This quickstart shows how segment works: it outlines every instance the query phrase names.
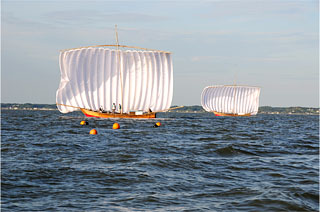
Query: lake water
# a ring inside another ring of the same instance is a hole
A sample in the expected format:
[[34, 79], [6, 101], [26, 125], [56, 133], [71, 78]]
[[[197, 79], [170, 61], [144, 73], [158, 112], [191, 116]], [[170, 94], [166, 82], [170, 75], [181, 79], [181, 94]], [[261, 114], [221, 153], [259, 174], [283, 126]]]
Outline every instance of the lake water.
[[[319, 116], [295, 115], [259, 115], [252, 117], [216, 117], [208, 113], [161, 113], [156, 120], [114, 120], [86, 118], [79, 112], [64, 114], [54, 111], [1, 110], [1, 211], [319, 211]], [[117, 121], [122, 129], [112, 131], [112, 126]], [[98, 135], [90, 135], [89, 131], [94, 128], [98, 131]], [[83, 126], [79, 124], [83, 120], [87, 120], [90, 125]], [[156, 129], [152, 127], [158, 120], [162, 125]]]

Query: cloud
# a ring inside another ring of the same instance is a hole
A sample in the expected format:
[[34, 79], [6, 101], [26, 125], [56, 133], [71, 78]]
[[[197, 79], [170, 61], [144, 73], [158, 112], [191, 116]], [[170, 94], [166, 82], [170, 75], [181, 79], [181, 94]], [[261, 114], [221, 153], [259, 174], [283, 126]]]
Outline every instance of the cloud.
[[[22, 18], [18, 16], [14, 13], [10, 11], [3, 10], [2, 13], [1, 20], [3, 25], [5, 25], [1, 27], [5, 29], [8, 26], [19, 26], [20, 29], [21, 27], [21, 31], [28, 28], [41, 28], [47, 25], [45, 25], [45, 24], [40, 21], [36, 21], [25, 17]], [[38, 31], [32, 31], [35, 33]]]
[[[32, 5], [36, 3], [30, 4], [20, 5], [18, 6], [26, 9], [24, 10], [14, 8], [17, 7], [17, 3], [7, 2], [3, 4], [2, 13], [2, 22], [11, 25], [18, 25], [24, 28], [33, 27], [50, 28], [73, 27], [77, 27], [79, 28], [85, 26], [88, 28], [97, 28], [106, 27], [107, 24], [124, 23], [132, 24], [161, 22], [170, 20], [169, 16], [155, 14], [137, 10], [123, 10], [119, 7], [124, 3], [116, 2], [107, 3], [102, 1], [96, 1], [89, 4], [84, 1], [76, 2], [65, 2], [65, 8], [57, 7], [57, 2], [53, 3], [39, 3], [38, 7], [43, 7], [43, 10], [38, 10], [32, 13]], [[83, 5], [88, 5], [88, 8], [84, 9]], [[131, 3], [130, 5], [128, 2], [128, 7], [135, 4]], [[49, 7], [53, 4], [51, 8]]]
[[191, 59], [192, 62], [201, 62], [208, 61], [221, 60], [225, 60], [229, 59], [227, 57], [217, 56], [193, 56]]
[[281, 55], [266, 55], [251, 57], [253, 56], [243, 56], [237, 55], [239, 56], [193, 56], [191, 59], [192, 62], [201, 62], [199, 63], [206, 62], [218, 61], [221, 62], [230, 63], [230, 61], [233, 61], [234, 63], [245, 62], [245, 63], [252, 62], [291, 62], [295, 61], [299, 59], [297, 55], [289, 55], [285, 56]]
[[314, 10], [315, 10], [316, 2], [314, 1], [280, 1], [278, 0], [262, 1], [242, 0], [234, 1], [211, 1], [207, 2], [207, 12], [201, 14], [200, 16], [204, 18], [216, 19], [219, 18], [230, 18], [228, 19], [248, 17], [246, 18], [249, 19], [253, 17], [258, 19], [268, 17], [273, 17], [275, 16], [283, 18], [293, 18], [298, 19]]
[[153, 15], [145, 13], [141, 13], [129, 12], [128, 13], [116, 12], [111, 13], [103, 12], [96, 10], [68, 10], [70, 11], [64, 10], [66, 11], [58, 11], [52, 12], [45, 14], [46, 19], [60, 25], [89, 25], [91, 24], [96, 25], [110, 23], [135, 23], [139, 22], [143, 23], [165, 21], [163, 20], [168, 20], [168, 17], [162, 16]]

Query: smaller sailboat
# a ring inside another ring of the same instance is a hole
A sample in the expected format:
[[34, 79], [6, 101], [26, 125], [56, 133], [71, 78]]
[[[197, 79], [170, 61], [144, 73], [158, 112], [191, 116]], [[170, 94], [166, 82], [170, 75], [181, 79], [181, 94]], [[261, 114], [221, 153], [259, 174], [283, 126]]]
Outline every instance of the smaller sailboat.
[[217, 116], [247, 116], [256, 115], [258, 112], [259, 104], [260, 88], [258, 87], [247, 86], [231, 85], [218, 85], [214, 86], [209, 86], [204, 89], [201, 96], [201, 102], [202, 106], [205, 110], [209, 112], [213, 112]]

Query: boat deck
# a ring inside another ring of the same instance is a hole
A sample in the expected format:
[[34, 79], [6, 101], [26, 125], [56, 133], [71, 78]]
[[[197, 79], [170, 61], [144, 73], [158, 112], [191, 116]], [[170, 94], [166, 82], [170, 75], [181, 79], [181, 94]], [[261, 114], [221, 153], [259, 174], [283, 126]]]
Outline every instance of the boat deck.
[[251, 114], [250, 113], [244, 114], [225, 113], [214, 111], [212, 112], [216, 115], [214, 116], [251, 116]]
[[105, 118], [133, 118], [131, 119], [140, 118], [144, 119], [151, 118], [156, 118], [156, 113], [153, 112], [140, 114], [132, 113], [115, 113], [101, 112], [93, 111], [85, 109], [81, 109], [82, 112], [88, 117]]

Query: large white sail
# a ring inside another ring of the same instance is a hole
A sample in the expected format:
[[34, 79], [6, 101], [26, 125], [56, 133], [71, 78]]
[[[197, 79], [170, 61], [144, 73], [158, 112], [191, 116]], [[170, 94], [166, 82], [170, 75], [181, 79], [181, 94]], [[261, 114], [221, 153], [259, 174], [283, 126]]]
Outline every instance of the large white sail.
[[60, 64], [61, 78], [60, 85], [56, 93], [56, 100], [58, 108], [62, 113], [68, 113], [83, 108], [93, 110], [98, 110], [102, 107], [106, 111], [111, 111], [113, 102], [117, 105], [117, 110], [120, 103], [124, 114], [130, 111], [149, 111], [150, 108], [153, 112], [165, 110], [170, 108], [173, 94], [173, 72], [171, 54], [166, 52], [155, 51], [119, 50], [104, 48], [88, 47], [84, 48], [62, 51], [60, 54]]
[[247, 114], [256, 115], [258, 111], [259, 103], [260, 87], [240, 86], [207, 86], [203, 91], [201, 97], [201, 102], [202, 106], [206, 111], [210, 112], [214, 111], [227, 114]]

